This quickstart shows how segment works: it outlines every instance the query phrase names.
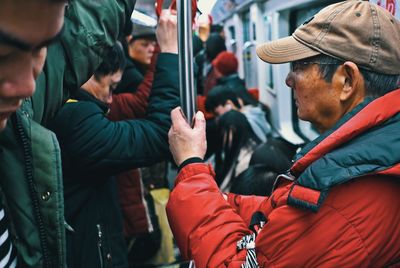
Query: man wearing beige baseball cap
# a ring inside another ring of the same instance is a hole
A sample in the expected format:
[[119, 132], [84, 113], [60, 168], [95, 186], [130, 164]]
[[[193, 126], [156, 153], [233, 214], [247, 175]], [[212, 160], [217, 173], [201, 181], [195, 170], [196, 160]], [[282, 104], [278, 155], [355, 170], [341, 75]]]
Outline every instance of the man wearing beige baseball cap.
[[168, 217], [178, 245], [185, 257], [194, 259], [196, 267], [383, 267], [400, 264], [400, 136], [400, 23], [384, 9], [366, 1], [346, 1], [328, 6], [298, 28], [292, 36], [261, 45], [257, 48], [257, 54], [262, 60], [272, 63], [291, 62], [292, 67], [286, 79], [287, 85], [293, 90], [299, 117], [314, 124], [321, 134], [318, 138], [306, 145], [295, 157], [293, 164], [288, 173], [278, 176], [272, 195], [268, 198], [220, 193], [214, 179], [214, 173], [212, 167], [202, 162], [206, 148], [203, 113], [197, 113], [193, 130], [186, 122], [177, 107], [171, 114], [173, 123], [169, 134], [170, 148], [180, 170], [167, 207]]

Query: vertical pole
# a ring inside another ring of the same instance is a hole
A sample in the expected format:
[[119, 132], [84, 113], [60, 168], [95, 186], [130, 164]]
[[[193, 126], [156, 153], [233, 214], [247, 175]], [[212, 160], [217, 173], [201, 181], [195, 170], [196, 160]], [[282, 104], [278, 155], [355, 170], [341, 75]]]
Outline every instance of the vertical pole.
[[179, 70], [180, 76], [179, 80], [181, 101], [181, 107], [188, 120], [188, 122], [191, 126], [196, 107], [196, 90], [194, 86], [193, 61], [192, 32], [192, 0], [177, 0], [178, 36], [179, 62]]

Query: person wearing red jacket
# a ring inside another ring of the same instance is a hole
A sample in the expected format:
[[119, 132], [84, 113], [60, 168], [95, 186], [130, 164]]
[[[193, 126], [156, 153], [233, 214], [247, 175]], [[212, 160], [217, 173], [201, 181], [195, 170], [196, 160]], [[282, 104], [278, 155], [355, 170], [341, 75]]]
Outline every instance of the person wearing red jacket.
[[207, 147], [205, 136], [205, 120], [201, 111], [196, 114], [194, 128], [189, 127], [178, 107], [171, 112], [173, 123], [169, 133], [170, 148], [180, 170], [167, 207], [168, 218], [179, 248], [185, 257], [194, 260], [196, 267], [385, 267], [398, 265], [400, 261], [400, 179], [400, 112], [400, 46], [400, 23], [389, 12], [367, 1], [346, 1], [328, 6], [298, 28], [292, 36], [261, 45], [257, 49], [258, 57], [269, 63], [291, 62], [292, 67], [286, 79], [286, 84], [293, 90], [299, 118], [313, 123], [321, 135], [304, 147], [295, 157], [289, 172], [277, 177], [275, 188], [270, 197], [243, 196], [221, 193], [216, 185], [212, 167], [201, 162]]

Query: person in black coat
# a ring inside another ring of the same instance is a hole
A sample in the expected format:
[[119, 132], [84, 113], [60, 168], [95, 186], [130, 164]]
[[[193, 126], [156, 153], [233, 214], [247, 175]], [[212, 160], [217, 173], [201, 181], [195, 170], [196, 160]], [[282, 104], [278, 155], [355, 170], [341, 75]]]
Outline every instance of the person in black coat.
[[140, 83], [142, 82], [151, 62], [151, 59], [154, 53], [156, 44], [156, 39], [155, 28], [150, 26], [133, 23], [132, 26], [131, 33], [126, 38], [126, 55], [127, 63], [121, 80], [114, 93], [135, 92]]
[[127, 267], [127, 252], [122, 230], [122, 218], [118, 202], [114, 175], [126, 170], [159, 162], [169, 156], [167, 135], [170, 125], [170, 111], [179, 104], [178, 73], [176, 18], [165, 11], [161, 17], [157, 33], [161, 52], [158, 58], [153, 86], [145, 119], [113, 122], [106, 117], [108, 106], [112, 98], [111, 91], [120, 78], [123, 67], [120, 63], [123, 59], [122, 49], [114, 47], [114, 53], [110, 54], [92, 77], [77, 93], [74, 98], [67, 102], [55, 117], [50, 126], [57, 136], [61, 147], [64, 176], [65, 216], [68, 225], [67, 238], [67, 262], [69, 267]]

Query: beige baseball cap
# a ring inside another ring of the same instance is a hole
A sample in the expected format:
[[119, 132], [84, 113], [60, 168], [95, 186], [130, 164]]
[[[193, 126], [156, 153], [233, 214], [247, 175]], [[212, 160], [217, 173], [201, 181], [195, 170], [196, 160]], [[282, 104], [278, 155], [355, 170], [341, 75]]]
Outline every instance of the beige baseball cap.
[[362, 1], [350, 0], [331, 5], [323, 9], [312, 18], [307, 21], [297, 29], [291, 36], [257, 46], [257, 55], [264, 61], [270, 63], [281, 63], [290, 62], [322, 54], [328, 55], [339, 59], [351, 61], [366, 69], [385, 74], [400, 74], [400, 22], [386, 10], [374, 4], [367, 1]]

